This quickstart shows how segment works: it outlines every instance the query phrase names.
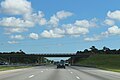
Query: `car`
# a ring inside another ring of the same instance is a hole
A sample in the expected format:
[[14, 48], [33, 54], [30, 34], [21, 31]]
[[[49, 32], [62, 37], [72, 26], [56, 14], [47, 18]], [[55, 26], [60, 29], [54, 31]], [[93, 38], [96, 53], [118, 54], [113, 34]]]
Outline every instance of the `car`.
[[64, 61], [61, 60], [57, 65], [57, 68], [64, 68], [65, 70], [65, 65]]
[[8, 63], [6, 62], [0, 62], [0, 65], [8, 65]]
[[65, 66], [70, 66], [70, 64], [69, 63], [65, 63]]

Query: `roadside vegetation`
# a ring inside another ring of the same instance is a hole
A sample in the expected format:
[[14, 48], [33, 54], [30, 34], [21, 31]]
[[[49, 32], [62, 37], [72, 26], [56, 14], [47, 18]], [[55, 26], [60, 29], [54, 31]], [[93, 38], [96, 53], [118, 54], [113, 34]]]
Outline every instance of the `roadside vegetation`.
[[11, 64], [15, 65], [18, 64], [27, 64], [25, 65], [31, 64], [36, 65], [37, 64], [50, 63], [51, 61], [44, 57], [36, 56], [36, 54], [26, 54], [24, 51], [20, 50], [16, 52], [0, 52], [0, 65]]
[[84, 58], [85, 57], [81, 58], [75, 58], [75, 64], [85, 66], [96, 67], [97, 68], [113, 71], [120, 72], [120, 48], [119, 50], [113, 49], [115, 50], [110, 50], [109, 48], [105, 47], [104, 46], [102, 50], [98, 50], [95, 46], [93, 46], [89, 49], [91, 50], [86, 49], [83, 51], [77, 51], [77, 55], [82, 54], [84, 54], [89, 53], [90, 55], [89, 56]]
[[87, 66], [95, 67], [98, 68], [108, 70], [120, 72], [120, 55], [106, 54], [108, 55], [104, 54], [97, 54], [95, 55], [88, 57], [90, 58], [84, 59], [80, 59], [76, 64]]
[[33, 66], [31, 66], [0, 66], [0, 71], [11, 70], [16, 69], [29, 68]]

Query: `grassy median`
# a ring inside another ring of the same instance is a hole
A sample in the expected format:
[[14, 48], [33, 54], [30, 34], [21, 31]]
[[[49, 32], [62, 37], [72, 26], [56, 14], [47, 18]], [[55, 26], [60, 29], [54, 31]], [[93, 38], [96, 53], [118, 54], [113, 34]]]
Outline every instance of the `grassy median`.
[[94, 55], [93, 55], [86, 59], [80, 59], [78, 63], [77, 61], [77, 64], [91, 66], [96, 67], [102, 69], [113, 71], [118, 72], [120, 72], [120, 55], [118, 54], [96, 54]]
[[33, 67], [31, 66], [0, 66], [0, 71], [10, 70], [17, 69], [26, 68]]

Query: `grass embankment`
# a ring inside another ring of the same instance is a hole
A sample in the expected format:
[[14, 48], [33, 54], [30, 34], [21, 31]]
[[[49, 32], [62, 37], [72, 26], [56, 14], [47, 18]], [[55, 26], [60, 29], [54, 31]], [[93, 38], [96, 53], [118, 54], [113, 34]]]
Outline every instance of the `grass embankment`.
[[79, 62], [77, 64], [83, 65], [96, 67], [102, 69], [113, 71], [118, 72], [120, 72], [120, 55], [114, 54], [98, 54], [91, 56], [88, 58], [87, 59], [83, 59], [79, 60]]
[[0, 66], [0, 71], [11, 70], [15, 69], [28, 68], [32, 66], [30, 66]]

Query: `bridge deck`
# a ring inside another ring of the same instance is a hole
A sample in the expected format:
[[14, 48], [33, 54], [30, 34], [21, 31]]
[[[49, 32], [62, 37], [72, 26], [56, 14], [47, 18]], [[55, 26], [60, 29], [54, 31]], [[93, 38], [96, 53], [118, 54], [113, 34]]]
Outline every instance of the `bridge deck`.
[[78, 57], [87, 56], [91, 54], [82, 54], [76, 55], [75, 53], [69, 54], [64, 54], [60, 53], [62, 54], [0, 54], [1, 58], [2, 56], [5, 57], [3, 56], [12, 57]]

